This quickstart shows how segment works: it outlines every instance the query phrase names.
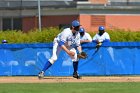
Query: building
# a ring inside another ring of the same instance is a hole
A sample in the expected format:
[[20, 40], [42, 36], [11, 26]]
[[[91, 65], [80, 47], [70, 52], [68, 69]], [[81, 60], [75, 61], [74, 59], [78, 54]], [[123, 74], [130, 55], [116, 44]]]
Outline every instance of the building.
[[[21, 30], [25, 32], [26, 32], [32, 29], [37, 28], [38, 28], [38, 1], [36, 0], [0, 0], [0, 30]], [[47, 27], [62, 26], [70, 23], [72, 20], [77, 19], [78, 19], [79, 15], [78, 9], [76, 9], [76, 3], [75, 1], [67, 0], [63, 1], [65, 0], [40, 0], [41, 10], [41, 19], [42, 27]]]
[[[58, 27], [68, 26], [71, 22], [72, 20], [77, 19], [78, 19], [83, 26], [88, 31], [96, 31], [98, 26], [102, 25], [109, 29], [117, 28], [124, 29], [129, 29], [135, 31], [140, 31], [140, 25], [139, 27], [140, 21], [140, 1], [138, 0], [87, 0], [40, 0], [41, 10], [41, 27], [51, 27], [60, 26]], [[0, 30], [6, 30], [10, 29], [11, 30], [21, 30], [25, 32], [35, 28], [38, 28], [38, 0], [0, 0]]]
[[[112, 29], [117, 28], [129, 30], [136, 31], [140, 31], [140, 25], [139, 27], [140, 19], [140, 2], [139, 0], [90, 0], [88, 1], [92, 1], [92, 5], [91, 3], [87, 3], [86, 5], [79, 2], [78, 6], [77, 6], [80, 12], [80, 21], [83, 26], [89, 31], [95, 31], [99, 25], [102, 25], [109, 29]], [[95, 1], [96, 4], [94, 4], [94, 1]], [[101, 2], [98, 2], [99, 1]]]

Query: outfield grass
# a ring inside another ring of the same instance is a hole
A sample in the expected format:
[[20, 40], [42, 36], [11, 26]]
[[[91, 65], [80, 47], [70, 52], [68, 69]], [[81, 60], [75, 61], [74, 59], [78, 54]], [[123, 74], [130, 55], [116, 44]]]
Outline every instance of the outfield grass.
[[27, 83], [20, 83], [16, 84], [10, 83], [6, 83], [0, 84], [0, 93], [140, 93], [140, 83], [133, 82], [121, 83], [103, 83], [99, 82], [101, 83], [31, 83], [33, 84]]

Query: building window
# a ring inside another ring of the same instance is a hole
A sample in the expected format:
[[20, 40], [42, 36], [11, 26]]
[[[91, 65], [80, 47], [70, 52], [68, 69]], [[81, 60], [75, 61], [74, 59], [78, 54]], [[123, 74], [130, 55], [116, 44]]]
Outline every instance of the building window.
[[2, 23], [3, 24], [2, 29], [3, 31], [8, 30], [12, 30], [11, 21], [11, 19], [9, 18], [3, 18]]
[[2, 29], [3, 31], [10, 30], [22, 30], [22, 19], [20, 18], [3, 18], [2, 21]]
[[13, 21], [13, 30], [22, 30], [22, 19], [20, 18], [14, 18]]
[[103, 15], [92, 15], [91, 18], [91, 25], [94, 26], [101, 26], [99, 25], [105, 26], [105, 16]]

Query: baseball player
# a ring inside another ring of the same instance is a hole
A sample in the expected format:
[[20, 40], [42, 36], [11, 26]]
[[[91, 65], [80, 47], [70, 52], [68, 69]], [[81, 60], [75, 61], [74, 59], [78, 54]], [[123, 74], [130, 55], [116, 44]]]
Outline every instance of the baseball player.
[[56, 38], [54, 38], [53, 45], [53, 52], [52, 57], [48, 60], [44, 66], [44, 67], [40, 73], [38, 74], [38, 78], [40, 79], [44, 77], [44, 74], [47, 69], [52, 65], [53, 65], [56, 60], [57, 60], [59, 54], [62, 49], [70, 56], [73, 62], [73, 69], [74, 67], [73, 77], [79, 79], [80, 77], [77, 72], [78, 68], [78, 61], [76, 49], [77, 49], [80, 54], [82, 51], [82, 49], [80, 43], [80, 36], [79, 31], [80, 25], [79, 21], [75, 20], [71, 23], [71, 27], [69, 28], [65, 28], [62, 32], [58, 34]]
[[92, 39], [89, 33], [85, 32], [85, 30], [82, 26], [79, 31], [80, 35], [80, 43], [82, 44], [83, 43], [92, 42]]
[[8, 43], [7, 40], [3, 40], [1, 41], [3, 45], [4, 44]]
[[93, 42], [97, 43], [98, 44], [105, 42], [110, 42], [110, 37], [108, 33], [106, 32], [105, 31], [105, 27], [103, 26], [99, 26], [98, 31], [99, 31], [93, 38]]

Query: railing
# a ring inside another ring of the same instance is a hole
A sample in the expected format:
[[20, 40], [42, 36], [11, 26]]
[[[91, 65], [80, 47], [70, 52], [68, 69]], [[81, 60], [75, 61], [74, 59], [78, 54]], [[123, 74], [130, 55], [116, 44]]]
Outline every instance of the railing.
[[[29, 0], [31, 1], [26, 0], [28, 1], [21, 0], [17, 0], [19, 1], [0, 1], [0, 9], [18, 9], [33, 8], [38, 8], [37, 5], [38, 5], [37, 2], [38, 4], [37, 0], [36, 1], [32, 0], [33, 1]], [[52, 1], [41, 1], [40, 4], [41, 4], [41, 8], [45, 7], [48, 8], [76, 8], [76, 2], [74, 1], [69, 1], [71, 0], [65, 1], [60, 0], [62, 1], [59, 0], [59, 1], [50, 0]]]
[[[105, 4], [97, 4], [91, 3], [87, 0], [48, 0], [44, 1], [40, 0], [41, 8], [45, 7], [46, 8], [76, 8], [77, 4], [79, 7], [80, 5], [87, 6], [91, 4], [91, 5], [98, 6], [105, 6], [103, 5], [112, 6], [140, 6], [140, 1], [136, 1], [124, 0], [126, 1], [117, 0], [113, 1], [115, 0], [107, 0], [109, 1]], [[0, 1], [0, 9], [24, 9], [28, 8], [27, 9], [29, 8], [34, 9], [35, 7], [35, 9], [39, 8], [36, 6], [38, 5], [37, 2], [38, 4], [37, 0], [18, 0], [12, 1], [9, 0], [5, 1]], [[84, 1], [84, 3], [78, 3], [81, 2]]]
[[[84, 51], [88, 54], [88, 58], [83, 60], [84, 59], [79, 60], [79, 67], [78, 71], [80, 75], [86, 76], [93, 75], [91, 76], [98, 75], [140, 75], [140, 42], [111, 42], [109, 43], [105, 43], [98, 49], [95, 48], [96, 44], [94, 43], [90, 43], [82, 45], [83, 47], [83, 51]], [[42, 69], [46, 61], [51, 57], [52, 51], [52, 43], [47, 44], [43, 43], [41, 44], [0, 44], [0, 75], [3, 76], [13, 76], [22, 75], [20, 76], [27, 75], [31, 76], [33, 75], [37, 75], [40, 70], [41, 69]], [[45, 75], [50, 76], [68, 76], [72, 75], [73, 71], [72, 61], [71, 60], [69, 56], [63, 51], [61, 51], [58, 60], [46, 71]]]

